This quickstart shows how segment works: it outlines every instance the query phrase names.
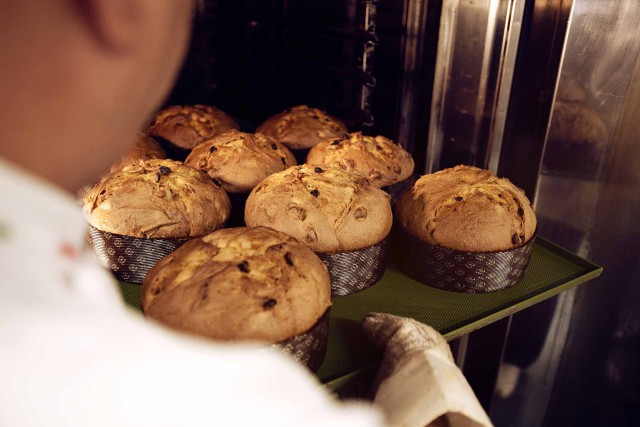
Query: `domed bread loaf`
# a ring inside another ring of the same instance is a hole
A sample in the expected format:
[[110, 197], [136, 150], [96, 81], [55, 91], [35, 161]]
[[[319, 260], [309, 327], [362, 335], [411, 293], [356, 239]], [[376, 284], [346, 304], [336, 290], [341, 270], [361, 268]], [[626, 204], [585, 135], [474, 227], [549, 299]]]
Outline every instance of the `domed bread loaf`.
[[205, 235], [222, 226], [229, 216], [230, 208], [229, 198], [221, 187], [215, 184], [207, 174], [176, 161], [166, 160], [140, 161], [125, 167], [120, 171], [109, 174], [93, 187], [86, 197], [83, 210], [90, 224], [97, 229], [106, 232], [144, 238], [160, 238], [183, 239]]
[[231, 193], [248, 193], [266, 177], [296, 164], [294, 156], [286, 147], [267, 136], [258, 133], [253, 134], [232, 130], [207, 140], [197, 145], [186, 159], [185, 164], [206, 172], [213, 178], [219, 180], [225, 190]]
[[256, 340], [274, 344], [307, 331], [316, 323], [329, 307], [331, 288], [326, 267], [311, 250], [288, 235], [265, 227], [222, 229], [198, 239], [191, 240], [156, 264], [149, 273], [142, 288], [142, 306], [146, 315], [176, 329], [221, 340]]
[[110, 172], [115, 172], [121, 170], [123, 167], [141, 160], [161, 159], [166, 158], [166, 154], [158, 142], [143, 132], [138, 132], [133, 146], [118, 162], [111, 167]]
[[307, 162], [311, 164], [339, 165], [345, 168], [356, 170], [371, 180], [372, 184], [378, 187], [383, 187], [400, 182], [410, 177], [414, 170], [414, 163], [411, 155], [398, 145], [384, 136], [365, 136], [358, 132], [354, 132], [347, 135], [321, 142], [312, 148], [307, 157]]
[[267, 226], [281, 231], [293, 236], [316, 252], [335, 253], [358, 250], [369, 247], [381, 242], [389, 233], [392, 223], [392, 216], [388, 194], [372, 185], [369, 180], [357, 172], [331, 166], [305, 165], [293, 167], [268, 177], [253, 190], [248, 199], [245, 210], [245, 221], [248, 226]]
[[307, 149], [327, 139], [339, 137], [347, 133], [348, 131], [345, 125], [338, 119], [317, 108], [311, 108], [305, 105], [299, 105], [269, 118], [256, 129], [256, 133], [262, 133], [273, 138], [291, 149], [298, 150]]
[[498, 178], [489, 171], [469, 166], [461, 165], [421, 177], [412, 188], [401, 195], [395, 207], [396, 218], [403, 231], [429, 244], [460, 251], [479, 252], [505, 251], [521, 246], [533, 237], [537, 224], [535, 215], [530, 203], [523, 191], [504, 178]]
[[239, 129], [239, 126], [231, 116], [215, 107], [204, 105], [191, 105], [187, 106], [171, 106], [158, 112], [146, 131], [150, 136], [160, 138], [182, 149], [189, 150], [195, 147], [198, 143], [232, 129]]

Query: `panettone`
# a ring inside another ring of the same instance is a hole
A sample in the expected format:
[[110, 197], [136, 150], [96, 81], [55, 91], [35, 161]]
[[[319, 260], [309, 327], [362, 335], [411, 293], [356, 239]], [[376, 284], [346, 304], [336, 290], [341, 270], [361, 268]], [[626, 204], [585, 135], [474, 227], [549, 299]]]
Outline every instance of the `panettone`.
[[136, 136], [134, 144], [128, 152], [116, 163], [110, 168], [110, 172], [115, 172], [121, 170], [123, 167], [141, 160], [162, 159], [166, 157], [166, 153], [161, 147], [159, 143], [143, 132], [138, 132]]
[[458, 166], [419, 178], [413, 188], [402, 193], [395, 206], [396, 219], [393, 250], [397, 267], [407, 275], [423, 283], [443, 290], [470, 293], [482, 293], [495, 291], [515, 285], [524, 275], [532, 253], [536, 229], [536, 218], [528, 199], [523, 192], [507, 179], [495, 177], [490, 171], [468, 166]]
[[282, 231], [293, 236], [316, 252], [329, 268], [333, 295], [346, 295], [361, 291], [373, 285], [381, 278], [386, 266], [386, 257], [392, 218], [389, 195], [371, 184], [369, 180], [357, 172], [333, 166], [305, 165], [293, 167], [270, 176], [254, 189], [247, 200], [245, 211], [245, 223], [251, 226], [263, 225]]
[[301, 150], [310, 148], [322, 141], [344, 135], [348, 132], [346, 126], [338, 119], [317, 108], [312, 108], [305, 105], [300, 105], [284, 111], [269, 118], [258, 127], [256, 132], [272, 137], [277, 141], [294, 150]]
[[282, 171], [296, 164], [293, 154], [284, 146], [270, 137], [258, 133], [253, 134], [232, 130], [207, 140], [197, 145], [186, 159], [185, 164], [206, 172], [213, 178], [218, 180], [226, 191], [230, 193], [248, 193], [265, 178], [274, 173]]
[[186, 106], [170, 106], [158, 112], [146, 130], [148, 134], [183, 150], [190, 150], [198, 144], [203, 141], [232, 129], [239, 129], [239, 126], [231, 116], [215, 107], [204, 105], [190, 105]]
[[126, 166], [122, 170], [109, 174], [93, 187], [86, 197], [83, 210], [91, 226], [104, 232], [143, 238], [185, 239], [204, 235], [222, 226], [229, 216], [230, 206], [229, 198], [221, 187], [213, 182], [207, 174], [176, 161], [166, 159], [142, 161]]
[[178, 330], [222, 340], [254, 340], [270, 343], [278, 343], [310, 330], [329, 308], [331, 291], [328, 273], [325, 266], [311, 250], [288, 235], [265, 227], [222, 229], [198, 239], [191, 240], [156, 264], [149, 273], [142, 287], [142, 305], [145, 315]]
[[384, 136], [366, 136], [358, 131], [336, 138], [323, 141], [313, 147], [307, 157], [307, 162], [312, 164], [338, 165], [344, 168], [356, 170], [368, 178], [376, 187], [383, 187], [399, 183], [410, 177], [414, 170], [414, 163], [411, 155], [398, 145]]

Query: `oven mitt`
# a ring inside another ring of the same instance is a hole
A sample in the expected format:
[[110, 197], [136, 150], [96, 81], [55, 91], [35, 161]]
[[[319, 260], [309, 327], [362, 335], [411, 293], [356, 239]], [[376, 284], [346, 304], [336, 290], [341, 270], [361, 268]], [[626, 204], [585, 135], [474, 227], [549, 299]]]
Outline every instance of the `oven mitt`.
[[444, 337], [431, 327], [414, 320], [382, 313], [370, 313], [363, 318], [362, 324], [365, 334], [372, 343], [384, 353], [382, 363], [372, 386], [372, 395], [375, 395], [374, 404], [384, 412], [388, 425], [393, 426], [419, 427], [430, 426], [477, 427], [493, 426], [460, 370], [455, 364], [450, 349]]

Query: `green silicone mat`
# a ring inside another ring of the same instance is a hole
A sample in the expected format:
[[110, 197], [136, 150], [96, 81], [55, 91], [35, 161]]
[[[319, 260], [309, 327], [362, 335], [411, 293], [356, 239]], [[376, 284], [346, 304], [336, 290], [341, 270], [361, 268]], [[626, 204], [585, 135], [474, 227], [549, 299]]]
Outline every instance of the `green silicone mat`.
[[[317, 373], [318, 378], [332, 388], [336, 388], [357, 373], [375, 364], [381, 355], [365, 340], [358, 323], [367, 312], [385, 312], [401, 316], [410, 317], [434, 327], [448, 339], [453, 339], [549, 298], [600, 275], [603, 269], [542, 238], [537, 237], [531, 260], [524, 278], [517, 284], [510, 288], [486, 294], [463, 294], [431, 288], [409, 278], [392, 267], [388, 268], [380, 282], [370, 288], [356, 294], [333, 298], [327, 354], [323, 364]], [[131, 308], [140, 311], [140, 286], [119, 281], [124, 300]]]

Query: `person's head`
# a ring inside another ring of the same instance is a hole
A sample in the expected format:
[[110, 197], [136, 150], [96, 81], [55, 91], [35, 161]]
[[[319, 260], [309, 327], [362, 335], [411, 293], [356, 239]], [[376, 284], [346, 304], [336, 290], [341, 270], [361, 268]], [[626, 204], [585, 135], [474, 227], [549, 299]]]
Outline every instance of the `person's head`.
[[72, 191], [94, 179], [108, 168], [134, 140], [135, 133], [161, 104], [173, 83], [188, 43], [193, 0], [3, 0], [0, 11], [0, 155]]

